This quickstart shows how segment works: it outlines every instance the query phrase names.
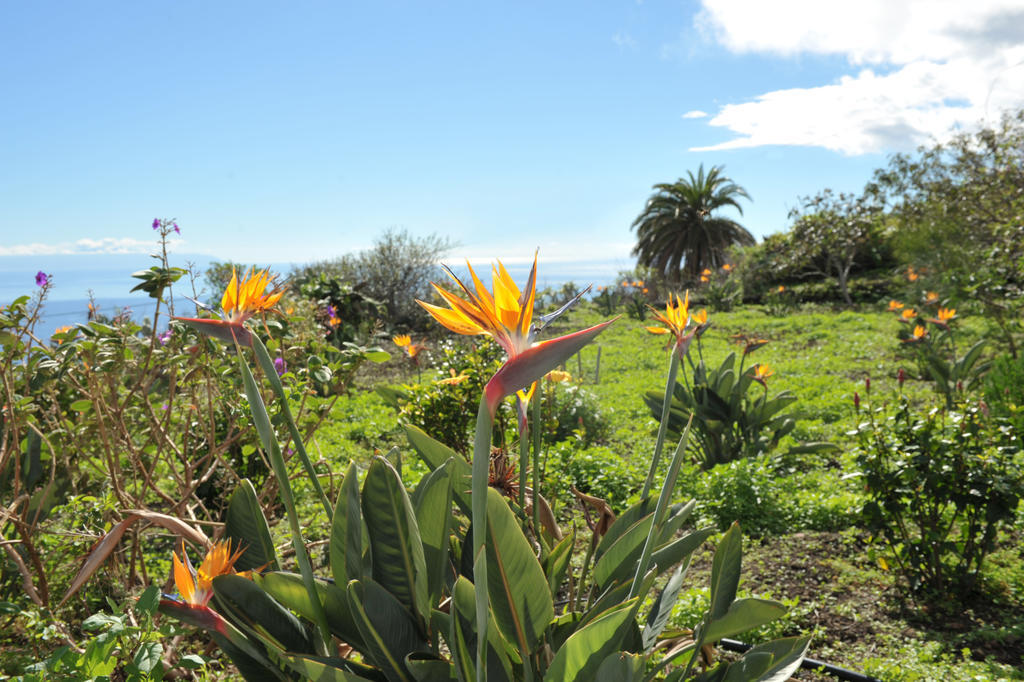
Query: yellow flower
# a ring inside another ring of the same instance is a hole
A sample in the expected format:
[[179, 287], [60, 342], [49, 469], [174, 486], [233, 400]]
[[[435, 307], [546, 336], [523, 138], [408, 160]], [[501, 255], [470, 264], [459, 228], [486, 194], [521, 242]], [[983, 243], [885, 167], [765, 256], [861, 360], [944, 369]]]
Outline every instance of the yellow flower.
[[780, 284], [777, 290], [777, 293], [783, 293], [785, 290], [785, 286]]
[[701, 309], [691, 315], [691, 318], [694, 323], [698, 325], [702, 325], [706, 323], [708, 318], [708, 314], [706, 309]]
[[922, 340], [927, 334], [927, 329], [922, 325], [916, 325], [913, 331], [912, 336], [905, 339], [904, 338], [904, 342], [917, 342]]
[[930, 303], [929, 304], [937, 302], [939, 299], [939, 293], [932, 291], [926, 292], [926, 303]]
[[467, 261], [467, 265], [474, 287], [472, 291], [447, 268], [448, 273], [462, 291], [466, 299], [451, 293], [434, 283], [432, 285], [439, 295], [449, 304], [450, 308], [445, 308], [421, 301], [416, 301], [440, 323], [455, 333], [469, 335], [490, 335], [506, 352], [511, 359], [528, 348], [532, 342], [530, 334], [535, 297], [537, 256], [524, 291], [520, 291], [500, 260], [492, 270], [492, 282], [493, 294], [487, 290]]
[[404, 348], [410, 345], [411, 339], [409, 335], [397, 335], [392, 338], [395, 345], [401, 348]]
[[270, 292], [265, 292], [268, 286], [274, 282], [275, 277], [271, 276], [268, 269], [257, 272], [252, 267], [240, 283], [237, 274], [233, 268], [232, 278], [222, 297], [221, 305], [225, 315], [224, 320], [232, 324], [240, 324], [257, 313], [264, 313], [268, 311], [280, 300], [284, 293], [284, 288], [276, 286], [272, 288]]
[[[536, 255], [524, 290], [520, 290], [500, 261], [492, 269], [492, 292], [487, 289], [467, 262], [473, 288], [468, 287], [446, 267], [448, 274], [461, 290], [464, 297], [451, 293], [432, 282], [434, 289], [450, 307], [446, 308], [421, 301], [416, 301], [436, 320], [451, 331], [467, 335], [489, 335], [506, 351], [507, 360], [485, 387], [485, 399], [492, 418], [503, 397], [525, 388], [565, 361], [607, 327], [611, 320], [581, 331], [536, 343], [534, 338], [540, 329], [532, 325], [536, 287], [537, 259]], [[570, 307], [577, 297], [557, 311], [542, 319], [542, 326]]]
[[411, 343], [405, 347], [405, 351], [409, 358], [415, 360], [418, 355], [425, 347], [423, 344], [413, 344]]
[[244, 550], [240, 547], [232, 554], [230, 540], [224, 540], [212, 545], [197, 570], [193, 568], [182, 543], [181, 551], [183, 559], [179, 559], [178, 555], [172, 552], [173, 574], [176, 587], [184, 602], [191, 605], [205, 606], [213, 596], [212, 581], [216, 576], [234, 573], [233, 566]]
[[727, 263], [722, 266], [723, 271], [729, 272], [733, 269], [733, 265]]
[[553, 370], [546, 375], [546, 376], [550, 381], [555, 382], [563, 382], [571, 380], [571, 375], [569, 372], [558, 370]]
[[645, 294], [649, 293], [649, 292], [648, 288], [644, 287], [642, 290], [642, 293]]
[[681, 359], [685, 354], [694, 333], [694, 329], [687, 333], [687, 328], [691, 319], [689, 313], [689, 292], [687, 291], [683, 300], [676, 294], [674, 304], [670, 293], [664, 314], [650, 306], [656, 320], [662, 323], [666, 327], [646, 327], [647, 331], [654, 334], [664, 334], [673, 333], [676, 339], [675, 347]]
[[907, 272], [907, 277], [908, 281], [912, 282], [916, 281], [919, 277], [918, 273], [914, 272], [914, 268], [910, 267]]
[[706, 268], [700, 273], [705, 276], [709, 276], [713, 273], [712, 272], [710, 269]]
[[901, 316], [903, 320], [908, 321], [914, 319], [917, 315], [916, 311], [912, 308], [907, 308], [902, 311]]
[[458, 374], [456, 374], [454, 369], [449, 369], [450, 376], [439, 380], [434, 383], [441, 385], [456, 385], [468, 379], [469, 377], [464, 371]]
[[888, 310], [893, 312], [901, 310], [905, 305], [896, 300], [890, 300], [888, 306]]
[[702, 274], [700, 277], [700, 281], [703, 283], [706, 283], [710, 281], [710, 277]]
[[773, 375], [772, 369], [766, 364], [759, 363], [754, 366], [754, 372], [753, 379], [766, 386], [766, 380]]
[[928, 320], [933, 323], [947, 328], [949, 320], [956, 318], [956, 310], [951, 308], [939, 308], [937, 318]]

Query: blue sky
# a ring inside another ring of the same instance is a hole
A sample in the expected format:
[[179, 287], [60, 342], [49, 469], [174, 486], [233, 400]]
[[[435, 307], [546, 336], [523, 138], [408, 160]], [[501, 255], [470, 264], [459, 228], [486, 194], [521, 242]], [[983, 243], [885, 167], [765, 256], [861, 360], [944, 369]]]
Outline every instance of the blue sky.
[[741, 220], [758, 237], [785, 229], [787, 212], [803, 196], [827, 187], [857, 192], [889, 154], [939, 139], [1024, 102], [1024, 2], [933, 0], [839, 2], [706, 0], [689, 2], [265, 2], [4, 2], [0, 16], [0, 255], [149, 251], [153, 217], [176, 218], [183, 232], [175, 251], [257, 262], [308, 261], [360, 250], [389, 226], [448, 236], [459, 244], [452, 257], [526, 259], [540, 246], [542, 260], [614, 260], [626, 265], [633, 240], [630, 226], [656, 183], [672, 181], [700, 165], [719, 165], [753, 196]]

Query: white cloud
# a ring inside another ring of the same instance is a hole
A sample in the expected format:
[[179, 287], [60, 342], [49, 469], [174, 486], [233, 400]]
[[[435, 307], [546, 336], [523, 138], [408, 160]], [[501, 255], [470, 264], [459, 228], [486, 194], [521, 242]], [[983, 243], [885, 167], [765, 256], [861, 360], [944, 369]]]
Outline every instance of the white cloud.
[[952, 130], [996, 119], [1001, 111], [1024, 106], [1024, 0], [901, 0], [871, 0], [847, 4], [784, 0], [768, 3], [754, 3], [737, 0], [704, 0], [704, 7], [694, 20], [700, 30], [733, 52], [789, 56], [805, 54], [845, 56], [858, 72], [816, 87], [772, 91], [757, 96], [750, 102], [724, 105], [708, 124], [728, 129], [740, 137], [694, 151], [720, 150], [769, 145], [821, 146], [850, 155], [910, 148], [925, 141], [946, 138]]
[[[84, 238], [72, 242], [44, 243], [38, 242], [34, 243], [14, 245], [0, 245], [0, 256], [63, 255], [131, 254], [138, 253], [151, 253], [154, 249], [154, 242], [150, 240], [141, 240], [130, 238], [120, 238], [107, 237], [98, 239]], [[180, 246], [185, 241], [180, 239], [168, 239], [168, 248]]]
[[691, 110], [682, 115], [682, 118], [687, 119], [694, 119], [705, 118], [709, 116], [709, 114], [703, 111], [699, 110]]

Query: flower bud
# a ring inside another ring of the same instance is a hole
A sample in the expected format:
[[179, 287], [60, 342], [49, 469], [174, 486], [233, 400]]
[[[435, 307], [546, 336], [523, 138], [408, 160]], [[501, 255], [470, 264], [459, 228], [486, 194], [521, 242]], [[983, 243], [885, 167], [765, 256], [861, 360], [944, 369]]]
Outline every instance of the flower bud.
[[900, 388], [902, 388], [904, 383], [906, 379], [906, 374], [903, 368], [898, 369], [897, 377], [898, 383]]
[[860, 398], [859, 394], [855, 391], [853, 398], [855, 409], [855, 410], [859, 412], [860, 404]]
[[869, 394], [871, 389], [871, 380], [868, 376], [865, 380], [865, 389], [867, 394]]

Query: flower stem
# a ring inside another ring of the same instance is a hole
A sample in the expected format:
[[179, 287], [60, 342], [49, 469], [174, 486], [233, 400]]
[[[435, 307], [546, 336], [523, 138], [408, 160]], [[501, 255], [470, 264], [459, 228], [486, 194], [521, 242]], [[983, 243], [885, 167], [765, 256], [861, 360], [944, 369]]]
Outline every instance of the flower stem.
[[478, 412], [475, 435], [472, 468], [471, 495], [471, 508], [473, 535], [473, 561], [477, 627], [476, 674], [478, 682], [486, 682], [486, 656], [488, 621], [488, 612], [487, 560], [485, 551], [487, 496], [491, 441], [493, 422], [484, 394], [481, 398]]
[[662, 523], [669, 505], [687, 443], [693, 419], [692, 414], [678, 444], [660, 493], [647, 539], [644, 545], [631, 588], [628, 599], [638, 596], [639, 589], [647, 572], [658, 536], [661, 531]]
[[669, 419], [670, 406], [674, 391], [679, 363], [679, 357], [674, 347], [671, 353], [670, 365], [665, 390], [661, 417], [655, 449], [648, 474], [646, 478], [640, 499], [648, 498], [662, 452]]

